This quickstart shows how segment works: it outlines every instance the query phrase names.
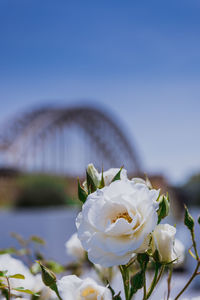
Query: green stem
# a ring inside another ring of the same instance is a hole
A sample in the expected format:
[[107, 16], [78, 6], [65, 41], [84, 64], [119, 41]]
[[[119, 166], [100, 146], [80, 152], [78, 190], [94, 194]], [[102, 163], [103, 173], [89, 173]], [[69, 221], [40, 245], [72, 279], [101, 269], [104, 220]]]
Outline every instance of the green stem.
[[60, 297], [56, 283], [53, 283], [50, 287], [56, 294], [59, 300], [62, 300], [62, 298]]
[[159, 281], [164, 271], [165, 267], [165, 265], [163, 265], [162, 264], [161, 269], [156, 281], [156, 286]]
[[199, 256], [198, 253], [195, 239], [194, 230], [192, 230], [191, 233], [193, 245], [194, 251], [195, 251], [196, 259], [199, 260]]
[[136, 260], [136, 259], [135, 255], [129, 262], [130, 263], [126, 264], [126, 268], [130, 267]]
[[6, 278], [8, 286], [8, 300], [12, 299], [11, 298], [11, 291], [9, 279], [6, 275]]
[[183, 293], [188, 287], [193, 280], [198, 274], [198, 271], [200, 264], [199, 260], [197, 264], [197, 265], [193, 273], [189, 279], [184, 287], [175, 298], [174, 300], [177, 300]]
[[125, 298], [127, 300], [129, 300], [129, 290], [130, 292], [129, 283], [129, 271], [125, 266], [121, 265], [120, 267], [119, 265], [119, 269], [121, 273], [123, 281], [124, 288]]
[[147, 298], [146, 285], [146, 274], [144, 269], [143, 273], [144, 279], [143, 277], [144, 282], [143, 291], [143, 300], [146, 300]]
[[155, 272], [154, 277], [148, 291], [146, 299], [148, 299], [151, 295], [157, 283], [158, 271], [159, 271], [159, 267], [156, 263], [155, 270]]
[[173, 269], [172, 265], [170, 265], [169, 270], [168, 278], [167, 283], [168, 289], [167, 296], [167, 300], [169, 300], [171, 289], [171, 282]]

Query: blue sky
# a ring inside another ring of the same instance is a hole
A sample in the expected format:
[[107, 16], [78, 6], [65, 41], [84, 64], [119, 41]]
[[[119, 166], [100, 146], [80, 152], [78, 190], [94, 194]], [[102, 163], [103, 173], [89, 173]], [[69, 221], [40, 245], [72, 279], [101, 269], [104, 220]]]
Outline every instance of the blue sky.
[[200, 171], [200, 141], [199, 137], [200, 119], [200, 6], [199, 0], [177, 1], [132, 1], [104, 0], [99, 1], [15, 0], [0, 0], [0, 86], [1, 118], [2, 122], [16, 113], [36, 105], [55, 102], [66, 105], [86, 100], [103, 105], [114, 113], [125, 125], [136, 144], [146, 172], [160, 172], [164, 174], [173, 182], [183, 182], [191, 173]]

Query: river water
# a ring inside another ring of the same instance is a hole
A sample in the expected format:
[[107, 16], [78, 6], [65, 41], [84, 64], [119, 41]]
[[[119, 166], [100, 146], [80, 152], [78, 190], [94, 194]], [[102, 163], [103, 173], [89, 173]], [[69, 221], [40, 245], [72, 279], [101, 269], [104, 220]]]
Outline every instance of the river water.
[[[70, 257], [67, 256], [64, 244], [76, 230], [75, 223], [75, 219], [78, 213], [78, 210], [71, 210], [64, 208], [57, 208], [34, 210], [8, 211], [0, 211], [0, 238], [1, 236], [0, 248], [12, 247], [18, 247], [18, 244], [14, 238], [9, 235], [13, 232], [18, 233], [25, 238], [27, 238], [32, 235], [38, 235], [46, 241], [46, 245], [42, 250], [46, 258], [55, 260], [61, 263], [66, 263], [70, 261]], [[195, 266], [195, 261], [188, 253], [186, 263], [186, 272], [182, 274], [175, 274], [173, 281], [173, 290], [172, 297], [182, 287]], [[190, 248], [191, 244], [190, 234], [185, 226], [181, 223], [176, 223], [177, 231], [177, 236], [184, 244], [186, 248]], [[197, 277], [189, 290], [184, 295], [181, 299], [185, 299], [186, 295], [190, 299], [195, 296], [200, 296], [200, 278]], [[152, 299], [157, 300], [164, 299], [163, 295], [166, 288], [166, 281], [163, 280], [157, 292]], [[196, 228], [196, 233], [198, 249], [200, 249], [200, 227], [197, 223]], [[200, 210], [194, 207], [191, 211], [192, 215], [196, 218], [200, 214]], [[173, 225], [175, 220], [169, 218], [169, 223]], [[135, 299], [140, 299], [140, 295]]]

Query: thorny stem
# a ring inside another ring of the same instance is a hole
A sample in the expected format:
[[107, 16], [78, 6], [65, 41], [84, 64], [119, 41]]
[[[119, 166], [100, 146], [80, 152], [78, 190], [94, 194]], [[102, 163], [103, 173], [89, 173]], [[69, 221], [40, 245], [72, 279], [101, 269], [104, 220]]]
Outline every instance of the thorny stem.
[[179, 293], [174, 300], [177, 300], [183, 293], [188, 287], [193, 280], [198, 274], [199, 276], [198, 270], [200, 265], [200, 261], [198, 261], [197, 265], [193, 273], [184, 287]]
[[129, 300], [129, 289], [130, 291], [129, 286], [129, 270], [125, 267], [127, 266], [121, 266], [123, 265], [119, 266], [119, 269], [121, 273], [123, 281], [124, 288], [125, 298], [127, 300]]

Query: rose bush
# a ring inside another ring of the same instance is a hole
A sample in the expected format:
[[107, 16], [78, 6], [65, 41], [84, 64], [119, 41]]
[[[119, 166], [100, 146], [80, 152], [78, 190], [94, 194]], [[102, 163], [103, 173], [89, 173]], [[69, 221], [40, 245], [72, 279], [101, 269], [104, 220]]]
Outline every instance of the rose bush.
[[148, 243], [146, 243], [148, 234], [152, 232], [156, 226], [158, 218], [157, 213], [158, 205], [156, 201], [159, 195], [159, 190], [149, 189], [145, 184], [135, 183], [127, 179], [125, 180], [118, 180], [105, 187], [90, 194], [82, 208], [82, 212], [77, 216], [76, 224], [78, 231], [78, 236], [82, 244], [84, 249], [88, 252], [88, 256], [91, 261], [106, 267], [128, 263], [134, 252], [142, 252], [146, 250]]

